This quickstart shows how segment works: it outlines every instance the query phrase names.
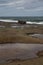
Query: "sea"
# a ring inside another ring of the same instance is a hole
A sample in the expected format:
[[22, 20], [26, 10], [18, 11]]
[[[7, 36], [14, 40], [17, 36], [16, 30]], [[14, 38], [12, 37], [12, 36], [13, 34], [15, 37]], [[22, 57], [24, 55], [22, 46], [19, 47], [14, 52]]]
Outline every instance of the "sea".
[[19, 16], [21, 17], [0, 17], [0, 21], [9, 22], [18, 22], [18, 20], [21, 20], [26, 21], [27, 24], [43, 24], [43, 16], [37, 17], [39, 16], [34, 17], [36, 16], [32, 17], [33, 16], [27, 17], [23, 17]]

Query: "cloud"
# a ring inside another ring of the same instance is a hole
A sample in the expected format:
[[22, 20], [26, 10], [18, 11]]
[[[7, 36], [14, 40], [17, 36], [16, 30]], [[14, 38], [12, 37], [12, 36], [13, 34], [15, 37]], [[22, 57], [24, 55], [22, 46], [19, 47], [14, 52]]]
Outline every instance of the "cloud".
[[7, 6], [5, 5], [11, 5], [9, 6], [13, 5], [17, 6], [20, 5], [18, 6], [23, 5], [24, 1], [25, 0], [0, 0], [0, 6], [5, 6], [3, 5]]
[[39, 0], [37, 1], [43, 2], [43, 0]]
[[31, 0], [29, 1], [27, 0], [24, 7], [26, 8], [24, 9], [34, 9], [39, 7], [43, 7], [43, 2], [41, 0], [41, 2], [38, 0]]
[[25, 8], [23, 7], [17, 7], [16, 9], [20, 10]]
[[27, 11], [30, 12], [28, 11], [33, 12], [37, 12], [35, 11], [39, 12], [37, 11], [43, 11], [43, 7], [38, 7], [36, 8], [32, 9], [28, 9], [24, 10]]
[[0, 6], [6, 7], [4, 6], [13, 7], [17, 9], [28, 10], [34, 10], [38, 11], [43, 10], [43, 9], [41, 9], [43, 6], [43, 0], [0, 0]]
[[0, 0], [0, 6], [4, 6], [2, 7], [6, 6], [10, 6], [14, 4], [14, 3], [9, 0]]

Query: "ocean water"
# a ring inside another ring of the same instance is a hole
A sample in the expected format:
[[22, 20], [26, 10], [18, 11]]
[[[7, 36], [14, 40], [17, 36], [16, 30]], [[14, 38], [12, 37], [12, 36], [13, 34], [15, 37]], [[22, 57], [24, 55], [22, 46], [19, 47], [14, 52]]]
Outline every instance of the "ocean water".
[[40, 17], [0, 17], [0, 21], [9, 22], [18, 22], [18, 20], [22, 20], [26, 21], [27, 24], [43, 24], [43, 17], [42, 16]]

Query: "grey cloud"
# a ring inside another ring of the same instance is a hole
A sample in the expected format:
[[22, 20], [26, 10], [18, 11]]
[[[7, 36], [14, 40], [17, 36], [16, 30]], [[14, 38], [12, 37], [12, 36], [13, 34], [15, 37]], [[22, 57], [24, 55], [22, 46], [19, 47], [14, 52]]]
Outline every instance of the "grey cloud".
[[39, 0], [37, 1], [43, 2], [43, 0]]
[[12, 1], [15, 1], [13, 0], [0, 0], [0, 4], [4, 4], [8, 3]]
[[[0, 4], [4, 4], [6, 5], [0, 5], [4, 7], [8, 5], [5, 4], [11, 3], [14, 2], [15, 6], [15, 8], [20, 7], [22, 8], [23, 6], [25, 10], [26, 9], [34, 9], [39, 7], [43, 7], [43, 0], [24, 0], [24, 2], [20, 3], [15, 3], [23, 0], [0, 0]], [[13, 5], [13, 4], [12, 3], [12, 5]]]
[[38, 0], [31, 0], [29, 3], [29, 0], [27, 0], [27, 1], [24, 6], [25, 9], [34, 9], [39, 7], [43, 7], [43, 2], [41, 2]]
[[14, 1], [20, 1], [18, 0], [0, 0], [0, 3], [6, 3]]
[[0, 4], [8, 3], [8, 1], [6, 0], [0, 0]]
[[15, 1], [13, 0], [0, 0], [0, 7], [6, 7], [11, 1]]
[[3, 6], [5, 5], [5, 7], [7, 3], [8, 5], [10, 3], [20, 1], [18, 0], [0, 0], [0, 5]]
[[0, 1], [0, 4], [5, 3], [7, 2], [5, 1]]

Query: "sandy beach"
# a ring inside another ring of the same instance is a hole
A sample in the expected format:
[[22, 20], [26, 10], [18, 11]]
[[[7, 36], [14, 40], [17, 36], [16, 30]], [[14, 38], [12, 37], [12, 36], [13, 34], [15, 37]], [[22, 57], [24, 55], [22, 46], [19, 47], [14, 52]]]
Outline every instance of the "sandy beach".
[[43, 0], [0, 0], [0, 65], [43, 65]]
[[20, 25], [17, 27], [10, 27], [0, 28], [0, 44], [3, 43], [43, 43], [43, 25]]

